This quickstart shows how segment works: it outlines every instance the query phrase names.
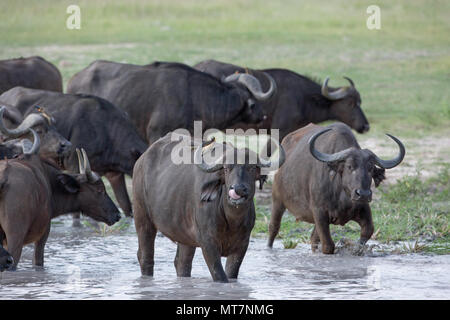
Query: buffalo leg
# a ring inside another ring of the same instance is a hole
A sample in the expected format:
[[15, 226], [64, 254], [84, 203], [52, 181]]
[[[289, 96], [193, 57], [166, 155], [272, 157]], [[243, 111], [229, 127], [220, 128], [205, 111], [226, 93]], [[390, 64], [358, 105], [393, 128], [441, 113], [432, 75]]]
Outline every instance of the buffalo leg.
[[72, 216], [73, 219], [72, 224], [73, 227], [80, 227], [82, 226], [81, 221], [81, 216], [80, 212], [76, 212], [78, 213], [73, 213]]
[[274, 198], [273, 197], [272, 206], [272, 211], [269, 226], [269, 235], [268, 244], [267, 242], [268, 247], [272, 248], [274, 240], [277, 235], [279, 231], [282, 217], [286, 208], [285, 207], [282, 202]]
[[178, 277], [190, 277], [191, 275], [192, 263], [196, 248], [179, 243], [178, 243], [176, 256], [175, 259], [174, 263]]
[[14, 261], [13, 265], [7, 270], [11, 271], [15, 271], [19, 262], [21, 255], [23, 244], [25, 238], [25, 234], [18, 232], [19, 233], [14, 233], [13, 232], [14, 236], [9, 236], [9, 238], [7, 234], [7, 250], [10, 254], [13, 257]]
[[241, 247], [239, 251], [232, 254], [227, 257], [225, 270], [228, 277], [229, 278], [233, 279], [237, 279], [239, 271], [241, 265], [247, 250], [248, 246], [248, 241], [246, 244]]
[[138, 249], [137, 256], [140, 266], [142, 275], [153, 276], [154, 262], [154, 248], [155, 238], [157, 233], [157, 229], [147, 214], [147, 211], [140, 205], [140, 201], [136, 200], [134, 204], [135, 220], [135, 224], [136, 230], [138, 237]]
[[132, 217], [132, 210], [131, 201], [130, 201], [126, 186], [125, 177], [123, 173], [117, 172], [108, 172], [104, 175], [110, 183], [116, 198], [126, 217]]
[[328, 218], [328, 214], [314, 213], [315, 227], [317, 233], [319, 237], [322, 244], [322, 252], [325, 254], [332, 254], [334, 253], [335, 245], [332, 239], [330, 231]]
[[221, 263], [221, 255], [219, 250], [217, 246], [213, 244], [209, 243], [202, 247], [202, 252], [212, 277], [215, 282], [229, 282], [226, 274]]
[[34, 246], [34, 250], [33, 265], [41, 267], [43, 267], [44, 263], [44, 249], [50, 230], [50, 224], [51, 226], [50, 222], [47, 229], [45, 232], [39, 240], [35, 242]]
[[316, 229], [315, 225], [314, 228], [312, 232], [310, 240], [311, 242], [311, 248], [314, 253], [316, 251], [318, 247], [318, 243], [320, 242], [320, 238], [316, 230]]
[[355, 221], [361, 226], [360, 241], [359, 239], [360, 244], [365, 244], [371, 237], [374, 231], [374, 227], [373, 224], [371, 211], [370, 206], [367, 205], [361, 210], [359, 214], [355, 219]]

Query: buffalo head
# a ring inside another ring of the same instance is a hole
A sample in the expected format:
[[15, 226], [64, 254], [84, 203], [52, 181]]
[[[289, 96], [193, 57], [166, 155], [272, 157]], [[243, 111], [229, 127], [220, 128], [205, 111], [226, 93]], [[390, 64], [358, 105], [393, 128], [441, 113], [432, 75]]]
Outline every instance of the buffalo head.
[[30, 113], [16, 129], [10, 129], [5, 126], [3, 122], [3, 117], [4, 107], [0, 111], [0, 132], [9, 138], [16, 138], [30, 135], [29, 134], [29, 129], [32, 128], [36, 131], [39, 136], [41, 141], [40, 150], [40, 154], [45, 157], [55, 158], [63, 156], [68, 154], [72, 144], [66, 139], [60, 135], [53, 124], [54, 119], [40, 109], [39, 108], [39, 113]]
[[371, 151], [367, 149], [362, 149], [351, 147], [333, 154], [322, 153], [315, 148], [315, 141], [321, 135], [332, 129], [328, 128], [313, 135], [309, 140], [309, 150], [313, 157], [320, 161], [327, 163], [330, 169], [330, 173], [333, 177], [336, 173], [340, 176], [343, 190], [352, 201], [359, 202], [370, 202], [372, 197], [371, 184], [373, 178], [376, 188], [385, 178], [384, 173], [386, 169], [390, 169], [400, 164], [405, 156], [405, 149], [401, 141], [395, 137], [388, 134], [388, 136], [396, 142], [399, 147], [399, 153], [393, 160], [382, 160]]
[[348, 125], [360, 133], [363, 133], [368, 131], [370, 127], [368, 122], [361, 108], [361, 98], [359, 93], [356, 89], [353, 82], [349, 77], [343, 77], [349, 81], [350, 86], [342, 87], [332, 91], [328, 86], [329, 79], [327, 76], [322, 86], [321, 92], [324, 97], [331, 101], [330, 110], [336, 119]]
[[[243, 149], [237, 149], [228, 144], [214, 144], [214, 151], [221, 149], [220, 155], [210, 164], [206, 163], [203, 157], [203, 147], [200, 146], [196, 149], [194, 157], [198, 167], [203, 171], [208, 172], [218, 172], [218, 179], [206, 183], [202, 188], [202, 192], [201, 201], [208, 201], [213, 200], [220, 194], [223, 185], [227, 195], [226, 195], [228, 204], [234, 206], [247, 203], [253, 200], [255, 192], [255, 181], [260, 179], [260, 184], [264, 180], [261, 173], [261, 168], [268, 168], [272, 166], [277, 168], [283, 164], [285, 160], [285, 154], [284, 150], [280, 145], [280, 157], [276, 164], [262, 158], [252, 151], [247, 148]], [[211, 144], [205, 147], [210, 148]]]
[[66, 191], [72, 194], [76, 194], [80, 204], [80, 209], [82, 213], [98, 221], [111, 225], [120, 220], [120, 214], [118, 209], [106, 192], [104, 184], [101, 178], [91, 170], [90, 164], [88, 158], [84, 149], [76, 149], [79, 163], [79, 174], [73, 174], [63, 173], [59, 174], [57, 178], [59, 183], [63, 186]]
[[268, 73], [262, 72], [267, 78], [270, 84], [270, 87], [267, 92], [263, 92], [260, 81], [255, 77], [246, 73], [236, 73], [222, 78], [223, 83], [232, 83], [238, 89], [241, 100], [241, 104], [244, 108], [241, 121], [249, 123], [258, 123], [262, 121], [266, 118], [260, 105], [260, 103], [269, 99], [277, 92], [277, 86], [275, 81]]

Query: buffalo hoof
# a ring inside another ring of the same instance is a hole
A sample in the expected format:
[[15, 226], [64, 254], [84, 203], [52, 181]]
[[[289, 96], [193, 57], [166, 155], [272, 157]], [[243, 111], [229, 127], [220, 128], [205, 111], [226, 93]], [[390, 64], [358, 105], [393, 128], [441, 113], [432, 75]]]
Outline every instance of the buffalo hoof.
[[335, 246], [333, 245], [322, 245], [322, 253], [325, 254], [333, 254], [334, 252]]

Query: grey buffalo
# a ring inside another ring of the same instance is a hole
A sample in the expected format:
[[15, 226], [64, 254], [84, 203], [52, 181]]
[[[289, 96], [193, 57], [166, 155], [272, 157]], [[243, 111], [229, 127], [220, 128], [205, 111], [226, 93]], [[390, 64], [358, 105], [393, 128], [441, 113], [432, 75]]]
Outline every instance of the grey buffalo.
[[353, 82], [350, 78], [346, 78], [349, 82], [350, 86], [335, 88], [329, 87], [329, 77], [321, 84], [307, 77], [286, 69], [275, 68], [267, 69], [250, 69], [214, 60], [205, 60], [195, 65], [194, 68], [219, 78], [238, 72], [247, 73], [257, 78], [261, 82], [263, 90], [269, 86], [265, 74], [269, 75], [275, 80], [278, 89], [271, 98], [266, 100], [261, 103], [266, 118], [262, 123], [250, 125], [246, 123], [237, 123], [235, 127], [246, 129], [250, 128], [259, 129], [278, 129], [280, 141], [289, 133], [310, 123], [318, 123], [328, 120], [337, 120], [345, 123], [360, 133], [368, 132], [369, 124], [361, 108], [361, 97]]
[[[174, 264], [179, 277], [187, 277], [191, 275], [192, 260], [197, 246], [200, 247], [214, 281], [227, 282], [229, 278], [236, 278], [248, 247], [250, 234], [255, 222], [255, 209], [253, 199], [255, 192], [255, 180], [260, 178], [262, 168], [281, 165], [284, 160], [284, 152], [280, 151], [280, 158], [277, 163], [272, 163], [268, 160], [261, 159], [249, 149], [236, 149], [230, 146], [213, 162], [209, 163], [202, 158], [202, 148], [200, 143], [190, 155], [195, 159], [194, 164], [176, 164], [171, 157], [176, 147], [184, 146], [189, 148], [190, 142], [185, 139], [178, 140], [169, 133], [151, 145], [136, 163], [133, 176], [133, 184], [135, 224], [139, 242], [138, 257], [142, 274], [152, 276], [154, 265], [154, 242], [158, 230], [178, 245]], [[204, 148], [210, 148], [214, 145], [214, 149], [229, 146], [225, 144], [212, 144]], [[222, 255], [228, 257], [224, 271], [221, 262]]]
[[276, 83], [270, 76], [266, 75], [270, 85], [266, 92], [262, 91], [260, 82], [253, 76], [244, 74], [232, 75], [221, 80], [180, 63], [157, 62], [144, 66], [103, 61], [95, 61], [87, 67], [73, 76], [68, 83], [67, 92], [72, 93], [84, 93], [97, 95], [110, 101], [127, 112], [135, 125], [142, 138], [150, 144], [169, 132], [179, 128], [184, 128], [193, 133], [194, 120], [202, 121], [203, 131], [212, 128], [222, 130], [230, 127], [237, 122], [257, 123], [265, 119], [260, 106], [257, 102], [269, 99], [276, 92]]

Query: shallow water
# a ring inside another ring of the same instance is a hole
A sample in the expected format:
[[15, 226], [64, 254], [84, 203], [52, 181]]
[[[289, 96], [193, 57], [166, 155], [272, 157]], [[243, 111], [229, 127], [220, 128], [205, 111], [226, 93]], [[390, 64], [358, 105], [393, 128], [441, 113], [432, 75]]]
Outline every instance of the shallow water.
[[177, 246], [165, 237], [159, 235], [156, 240], [155, 265], [154, 277], [141, 277], [137, 256], [137, 239], [132, 221], [129, 227], [119, 232], [102, 236], [89, 227], [72, 228], [70, 216], [56, 219], [46, 246], [44, 269], [36, 270], [31, 264], [33, 246], [25, 246], [17, 272], [5, 272], [0, 275], [0, 299], [7, 299], [450, 299], [450, 255], [425, 255], [421, 254], [354, 256], [346, 252], [333, 255], [313, 254], [308, 245], [299, 245], [294, 249], [284, 249], [280, 241], [276, 241], [272, 250], [266, 248], [266, 240], [252, 239], [237, 281], [226, 284], [212, 282], [208, 269], [198, 248], [193, 264], [192, 278], [177, 278], [173, 264]]

